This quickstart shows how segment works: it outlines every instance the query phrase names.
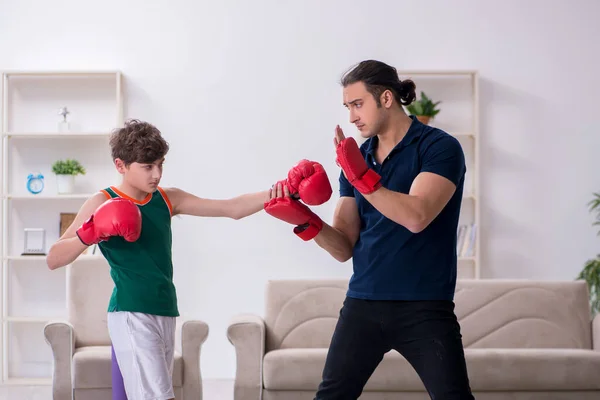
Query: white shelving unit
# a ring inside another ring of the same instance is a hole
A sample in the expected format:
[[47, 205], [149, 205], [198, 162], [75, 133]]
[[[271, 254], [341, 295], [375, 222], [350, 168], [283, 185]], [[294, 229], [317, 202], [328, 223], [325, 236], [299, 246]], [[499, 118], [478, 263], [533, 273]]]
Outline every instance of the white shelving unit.
[[479, 75], [477, 71], [467, 70], [398, 70], [400, 80], [411, 79], [416, 83], [417, 99], [420, 99], [422, 90], [433, 102], [442, 101], [438, 106], [442, 111], [428, 124], [444, 130], [458, 139], [462, 146], [465, 154], [467, 170], [461, 213], [459, 224], [465, 226], [465, 242], [461, 240], [458, 232], [459, 245], [457, 246], [458, 262], [458, 278], [470, 278], [479, 279], [481, 268], [480, 233], [480, 193], [479, 189], [480, 169], [479, 142], [480, 135], [479, 120]]
[[[1, 290], [2, 383], [6, 385], [50, 385], [52, 374], [52, 353], [43, 336], [43, 327], [49, 320], [66, 318], [66, 267], [51, 272], [47, 267], [44, 255], [22, 255], [24, 244], [24, 228], [45, 228], [45, 253], [59, 237], [60, 213], [76, 213], [87, 198], [100, 189], [118, 182], [110, 155], [108, 139], [111, 130], [123, 124], [123, 95], [122, 74], [118, 71], [13, 71], [2, 73], [2, 169], [0, 185], [2, 237], [0, 251], [0, 259], [2, 263]], [[50, 169], [54, 161], [68, 158], [80, 160], [87, 173], [76, 177], [75, 191], [71, 194], [58, 194], [54, 175]], [[39, 173], [44, 176], [45, 188], [40, 194], [35, 195], [28, 192], [26, 185], [28, 173]], [[59, 109], [65, 105], [70, 112], [68, 116], [71, 126], [67, 133], [58, 130]], [[106, 262], [98, 250], [95, 254], [83, 254], [75, 262]]]

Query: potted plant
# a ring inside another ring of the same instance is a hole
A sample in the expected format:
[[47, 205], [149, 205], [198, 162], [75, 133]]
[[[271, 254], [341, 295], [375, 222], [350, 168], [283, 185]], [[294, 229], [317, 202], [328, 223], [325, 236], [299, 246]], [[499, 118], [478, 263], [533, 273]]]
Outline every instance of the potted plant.
[[[600, 253], [595, 258], [587, 260], [577, 279], [582, 279], [586, 281], [588, 285], [590, 294], [590, 304], [593, 317], [600, 311]], [[590, 212], [596, 212], [596, 219], [592, 226], [600, 226], [600, 193], [593, 193], [594, 198], [588, 203]], [[600, 231], [596, 234], [600, 236]]]
[[59, 194], [67, 194], [73, 192], [75, 176], [79, 174], [84, 175], [86, 172], [83, 166], [77, 160], [69, 159], [64, 160], [57, 160], [52, 166], [52, 171], [56, 174], [57, 182], [57, 190]]
[[442, 101], [434, 102], [421, 90], [421, 98], [415, 101], [406, 107], [410, 114], [415, 115], [418, 120], [427, 125], [440, 111], [440, 109], [436, 108]]

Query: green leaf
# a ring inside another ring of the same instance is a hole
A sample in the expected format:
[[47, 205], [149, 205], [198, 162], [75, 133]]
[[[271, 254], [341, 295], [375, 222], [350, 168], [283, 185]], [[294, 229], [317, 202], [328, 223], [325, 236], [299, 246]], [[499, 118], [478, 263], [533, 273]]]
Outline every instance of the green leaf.
[[80, 161], [69, 159], [64, 160], [59, 160], [55, 162], [52, 166], [52, 170], [55, 174], [60, 175], [75, 175], [80, 174], [84, 175], [86, 173], [85, 168], [78, 162]]
[[587, 283], [590, 295], [590, 305], [593, 316], [600, 312], [600, 255], [594, 259], [587, 260], [583, 268], [578, 275], [577, 280], [585, 280]]
[[433, 117], [437, 115], [440, 111], [437, 107], [441, 102], [441, 101], [434, 102], [426, 95], [424, 91], [420, 91], [421, 96], [419, 100], [415, 100], [412, 104], [406, 107], [407, 111], [411, 114], [419, 116], [428, 116]]

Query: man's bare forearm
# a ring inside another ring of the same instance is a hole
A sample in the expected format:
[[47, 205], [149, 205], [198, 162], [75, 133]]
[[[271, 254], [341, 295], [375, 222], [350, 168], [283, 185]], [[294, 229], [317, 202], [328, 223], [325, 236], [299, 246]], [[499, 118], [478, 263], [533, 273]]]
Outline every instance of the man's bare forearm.
[[344, 262], [351, 258], [353, 253], [353, 245], [348, 237], [344, 233], [325, 223], [323, 223], [323, 228], [314, 239], [317, 244], [333, 256], [337, 261]]
[[82, 243], [78, 236], [62, 239], [51, 246], [46, 259], [49, 269], [53, 270], [67, 265], [76, 260], [87, 247], [86, 245]]

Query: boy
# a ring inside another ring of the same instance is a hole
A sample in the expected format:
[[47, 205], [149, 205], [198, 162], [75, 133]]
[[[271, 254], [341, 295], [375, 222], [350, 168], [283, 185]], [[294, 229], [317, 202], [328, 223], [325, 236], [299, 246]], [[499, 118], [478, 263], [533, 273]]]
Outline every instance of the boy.
[[225, 200], [216, 200], [200, 198], [176, 188], [163, 188], [159, 186], [163, 170], [163, 163], [169, 147], [157, 128], [146, 122], [131, 119], [121, 128], [114, 131], [110, 140], [111, 151], [116, 168], [123, 178], [119, 187], [109, 187], [92, 196], [84, 203], [74, 221], [61, 238], [50, 248], [47, 258], [48, 267], [53, 270], [71, 263], [89, 246], [96, 243], [109, 263], [111, 276], [115, 284], [108, 308], [108, 329], [129, 400], [147, 399], [166, 400], [174, 399], [172, 380], [174, 349], [175, 318], [179, 316], [171, 255], [171, 217], [180, 214], [210, 217], [229, 217], [237, 220], [251, 215], [261, 210], [270, 197], [270, 190], [247, 194]]

